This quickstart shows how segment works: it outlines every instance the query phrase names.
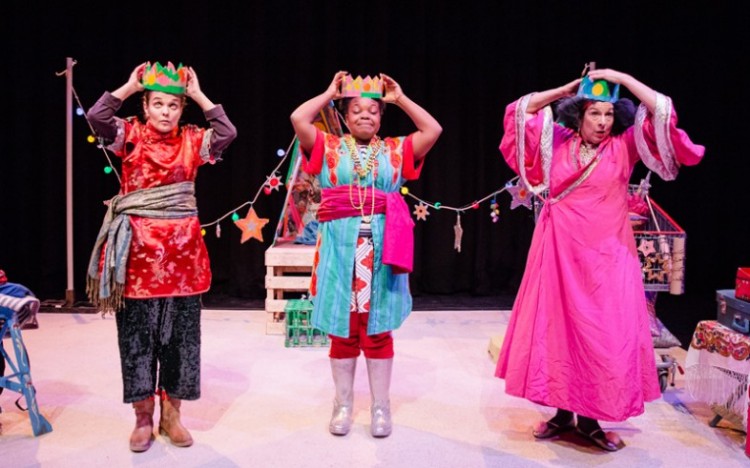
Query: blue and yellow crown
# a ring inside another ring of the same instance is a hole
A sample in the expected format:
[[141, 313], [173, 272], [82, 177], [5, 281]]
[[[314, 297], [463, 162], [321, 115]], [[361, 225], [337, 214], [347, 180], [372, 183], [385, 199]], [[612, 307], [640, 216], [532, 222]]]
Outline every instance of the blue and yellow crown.
[[613, 103], [619, 99], [619, 94], [620, 84], [614, 84], [602, 79], [594, 81], [590, 79], [588, 75], [584, 75], [577, 91], [577, 96], [588, 99]]
[[149, 61], [142, 75], [141, 81], [145, 89], [173, 94], [184, 94], [186, 89], [187, 79], [187, 70], [181, 63], [175, 68], [171, 61], [164, 67], [158, 62], [152, 65]]

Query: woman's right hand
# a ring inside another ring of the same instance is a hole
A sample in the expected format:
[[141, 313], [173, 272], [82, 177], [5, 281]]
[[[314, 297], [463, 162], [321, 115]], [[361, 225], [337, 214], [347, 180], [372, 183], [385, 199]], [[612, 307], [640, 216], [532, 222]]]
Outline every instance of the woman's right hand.
[[341, 89], [341, 85], [345, 76], [349, 73], [345, 71], [338, 71], [334, 76], [332, 81], [327, 90], [327, 92], [332, 100], [336, 100], [342, 97]]
[[111, 93], [115, 97], [119, 99], [124, 100], [130, 96], [145, 89], [141, 81], [146, 68], [149, 62], [144, 62], [135, 67], [128, 78], [127, 82]]
[[578, 88], [581, 82], [581, 78], [578, 78], [566, 84], [559, 88], [561, 94], [559, 98], [563, 98], [575, 96], [577, 94]]
[[294, 110], [290, 116], [291, 121], [298, 139], [302, 148], [308, 152], [312, 149], [316, 139], [318, 130], [315, 123], [319, 113], [324, 107], [330, 105], [331, 100], [339, 99], [343, 97], [341, 90], [341, 85], [348, 72], [344, 71], [339, 71], [334, 76], [328, 88], [320, 94], [306, 101]]
[[136, 68], [132, 71], [126, 84], [128, 86], [135, 92], [140, 92], [145, 89], [142, 83], [142, 78], [146, 68], [149, 62], [144, 62], [135, 67]]

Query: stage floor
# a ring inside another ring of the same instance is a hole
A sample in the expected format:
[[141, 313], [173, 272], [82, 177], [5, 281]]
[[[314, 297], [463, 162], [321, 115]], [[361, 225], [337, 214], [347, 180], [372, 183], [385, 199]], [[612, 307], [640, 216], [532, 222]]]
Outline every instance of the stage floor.
[[[355, 385], [355, 425], [349, 436], [335, 437], [326, 432], [334, 393], [326, 347], [285, 348], [283, 335], [265, 335], [266, 313], [258, 310], [205, 310], [202, 321], [202, 399], [183, 403], [183, 420], [196, 441], [191, 448], [175, 448], [158, 435], [152, 449], [139, 455], [128, 451], [128, 438], [134, 422], [132, 407], [123, 404], [114, 319], [96, 314], [39, 313], [39, 328], [23, 331], [40, 410], [52, 425], [54, 431], [34, 438], [28, 415], [14, 406], [20, 394], [6, 390], [0, 396], [0, 458], [2, 466], [27, 467], [135, 466], [288, 467], [550, 467], [591, 465], [632, 467], [749, 466], [744, 451], [745, 434], [724, 420], [715, 429], [707, 425], [714, 415], [706, 405], [693, 400], [684, 387], [684, 376], [678, 373], [675, 386], [667, 388], [660, 399], [647, 404], [645, 414], [621, 423], [603, 423], [605, 430], [616, 430], [628, 445], [618, 453], [604, 453], [571, 433], [555, 441], [536, 441], [531, 434], [532, 424], [551, 415], [550, 410], [504, 394], [504, 382], [494, 377], [494, 364], [489, 352], [491, 342], [502, 336], [510, 312], [491, 310], [414, 311], [396, 335], [396, 356], [391, 394], [394, 427], [391, 437], [376, 440], [369, 435], [369, 391], [364, 360], [360, 358]], [[667, 351], [684, 364], [685, 349], [673, 348]], [[13, 348], [5, 339], [5, 350]]]

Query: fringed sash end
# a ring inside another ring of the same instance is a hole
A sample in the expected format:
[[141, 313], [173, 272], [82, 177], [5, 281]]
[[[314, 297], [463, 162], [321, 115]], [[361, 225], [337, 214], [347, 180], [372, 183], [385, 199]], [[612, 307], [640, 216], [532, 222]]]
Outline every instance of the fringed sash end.
[[124, 288], [124, 285], [117, 283], [114, 284], [108, 297], [104, 298], [100, 296], [100, 279], [89, 276], [87, 278], [86, 293], [90, 301], [104, 317], [108, 313], [115, 313], [122, 309], [123, 305], [124, 305], [122, 296]]

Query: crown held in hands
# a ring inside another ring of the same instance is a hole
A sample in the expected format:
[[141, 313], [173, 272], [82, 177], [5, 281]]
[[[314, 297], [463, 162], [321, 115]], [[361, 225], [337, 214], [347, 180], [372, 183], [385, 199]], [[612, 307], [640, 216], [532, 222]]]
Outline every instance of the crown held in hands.
[[142, 76], [141, 81], [145, 89], [173, 94], [184, 94], [186, 90], [187, 78], [187, 70], [181, 63], [175, 68], [173, 64], [169, 61], [165, 67], [158, 62], [152, 64], [148, 62]]
[[355, 79], [351, 75], [347, 75], [343, 78], [341, 86], [342, 97], [346, 98], [357, 97], [362, 97], [376, 99], [381, 99], [383, 96], [383, 80], [379, 77], [374, 77], [367, 76], [364, 78], [358, 75]]

